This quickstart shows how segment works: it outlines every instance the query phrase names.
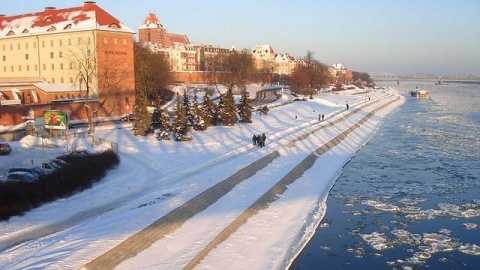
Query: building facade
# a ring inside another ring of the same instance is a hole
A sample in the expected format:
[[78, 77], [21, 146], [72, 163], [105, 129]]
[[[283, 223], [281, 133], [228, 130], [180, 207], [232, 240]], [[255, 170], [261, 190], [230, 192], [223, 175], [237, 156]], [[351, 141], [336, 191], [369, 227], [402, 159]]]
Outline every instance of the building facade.
[[[7, 92], [15, 88], [15, 82], [21, 82], [23, 78], [32, 78], [52, 84], [57, 84], [64, 87], [64, 97], [70, 96], [97, 99], [103, 104], [98, 116], [122, 115], [125, 111], [127, 104], [133, 105], [135, 84], [134, 75], [134, 60], [133, 39], [134, 31], [91, 1], [86, 1], [83, 6], [60, 9], [48, 6], [44, 11], [12, 16], [0, 16], [0, 79], [3, 79], [3, 86], [0, 91]], [[54, 94], [44, 92], [32, 84], [31, 89], [24, 86], [22, 92], [29, 91], [37, 93], [36, 97], [29, 98], [24, 95], [10, 96], [3, 95], [3, 99], [21, 99], [21, 104], [32, 103], [47, 103], [56, 98]], [[63, 95], [56, 91], [57, 98]]]

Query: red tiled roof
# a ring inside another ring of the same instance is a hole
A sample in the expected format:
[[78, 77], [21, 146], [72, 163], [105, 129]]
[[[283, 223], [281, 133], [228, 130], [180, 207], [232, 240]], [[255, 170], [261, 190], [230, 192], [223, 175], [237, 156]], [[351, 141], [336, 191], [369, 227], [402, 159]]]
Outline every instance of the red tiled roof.
[[169, 37], [171, 43], [176, 43], [174, 42], [185, 44], [190, 44], [190, 42], [187, 37], [186, 35], [182, 35], [176, 34], [168, 33], [168, 37]]
[[[40, 28], [45, 31], [53, 26], [56, 28], [61, 27], [60, 31], [69, 24], [77, 25], [90, 20], [94, 20], [96, 26], [101, 27], [109, 27], [113, 25], [117, 26], [120, 29], [129, 27], [123, 27], [120, 21], [95, 4], [94, 2], [85, 2], [84, 6], [61, 9], [48, 8], [40, 12], [4, 17], [0, 17], [0, 32], [13, 31], [17, 35], [21, 34], [24, 30], [31, 33], [32, 32], [41, 31]], [[131, 29], [125, 29], [123, 30], [131, 31]], [[93, 24], [88, 26], [90, 27], [94, 26]]]

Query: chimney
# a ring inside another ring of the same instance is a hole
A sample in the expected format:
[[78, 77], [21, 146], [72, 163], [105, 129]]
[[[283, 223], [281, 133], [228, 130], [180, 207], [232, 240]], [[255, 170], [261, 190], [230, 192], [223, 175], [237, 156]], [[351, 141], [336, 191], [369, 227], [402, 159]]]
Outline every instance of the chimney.
[[54, 10], [57, 8], [50, 6], [46, 7], [45, 6], [45, 11], [50, 10]]
[[94, 1], [85, 1], [84, 4], [84, 10], [89, 10], [89, 8], [93, 8], [91, 7], [96, 5], [96, 2]]

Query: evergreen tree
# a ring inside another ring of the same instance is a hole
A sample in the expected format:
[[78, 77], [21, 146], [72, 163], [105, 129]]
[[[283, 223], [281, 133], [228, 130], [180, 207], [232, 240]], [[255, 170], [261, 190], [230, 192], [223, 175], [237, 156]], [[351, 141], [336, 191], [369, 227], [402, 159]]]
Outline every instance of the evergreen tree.
[[222, 101], [219, 112], [220, 113], [221, 121], [224, 126], [233, 126], [237, 120], [237, 117], [236, 108], [233, 96], [232, 90], [230, 87], [227, 92], [223, 95]]
[[188, 125], [185, 111], [184, 107], [180, 98], [180, 94], [177, 93], [176, 105], [175, 118], [172, 123], [172, 128], [173, 136], [176, 141], [185, 141], [193, 139], [187, 135], [188, 131]]
[[183, 105], [187, 121], [187, 124], [192, 125], [194, 124], [194, 118], [192, 113], [191, 110], [190, 100], [186, 90], [185, 90], [183, 94]]
[[197, 96], [195, 91], [194, 95], [194, 99], [192, 104], [191, 111], [193, 119], [193, 126], [195, 130], [199, 130], [202, 131], [207, 129], [207, 126], [204, 120], [205, 117], [197, 101]]
[[157, 139], [162, 140], [170, 140], [170, 137], [169, 130], [170, 132], [169, 116], [166, 110], [160, 110], [160, 123], [159, 130], [157, 134]]
[[136, 90], [134, 109], [135, 121], [133, 131], [134, 129], [134, 135], [137, 136], [145, 136], [147, 132], [148, 128], [150, 124], [150, 117], [149, 113], [147, 109], [147, 99], [144, 91], [140, 90]]
[[238, 113], [240, 117], [241, 122], [246, 123], [252, 123], [252, 107], [248, 102], [248, 97], [246, 89], [244, 88], [241, 93], [241, 101], [239, 105], [238, 106]]
[[216, 105], [210, 98], [207, 92], [205, 92], [205, 94], [203, 102], [201, 108], [204, 123], [206, 127], [207, 127], [213, 124], [213, 117], [215, 114], [215, 110]]

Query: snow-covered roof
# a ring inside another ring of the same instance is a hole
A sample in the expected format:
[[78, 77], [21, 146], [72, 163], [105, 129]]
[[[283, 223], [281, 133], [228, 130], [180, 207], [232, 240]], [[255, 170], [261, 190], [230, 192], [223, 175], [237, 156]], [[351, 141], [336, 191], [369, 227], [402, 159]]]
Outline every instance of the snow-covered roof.
[[335, 63], [331, 65], [333, 66], [331, 67], [333, 67], [337, 70], [346, 70], [346, 68], [344, 64], [342, 63]]
[[66, 83], [56, 83], [40, 82], [42, 83], [38, 83], [32, 84], [36, 87], [47, 93], [62, 92], [80, 91], [81, 90], [79, 86], [74, 84]]
[[49, 32], [64, 31], [92, 30], [94, 29], [135, 33], [133, 30], [122, 23], [117, 19], [102, 9], [93, 2], [88, 1], [82, 6], [62, 9], [58, 9], [51, 7], [47, 7], [44, 11], [19, 15], [0, 17], [0, 38], [11, 36], [16, 36], [45, 33]]

